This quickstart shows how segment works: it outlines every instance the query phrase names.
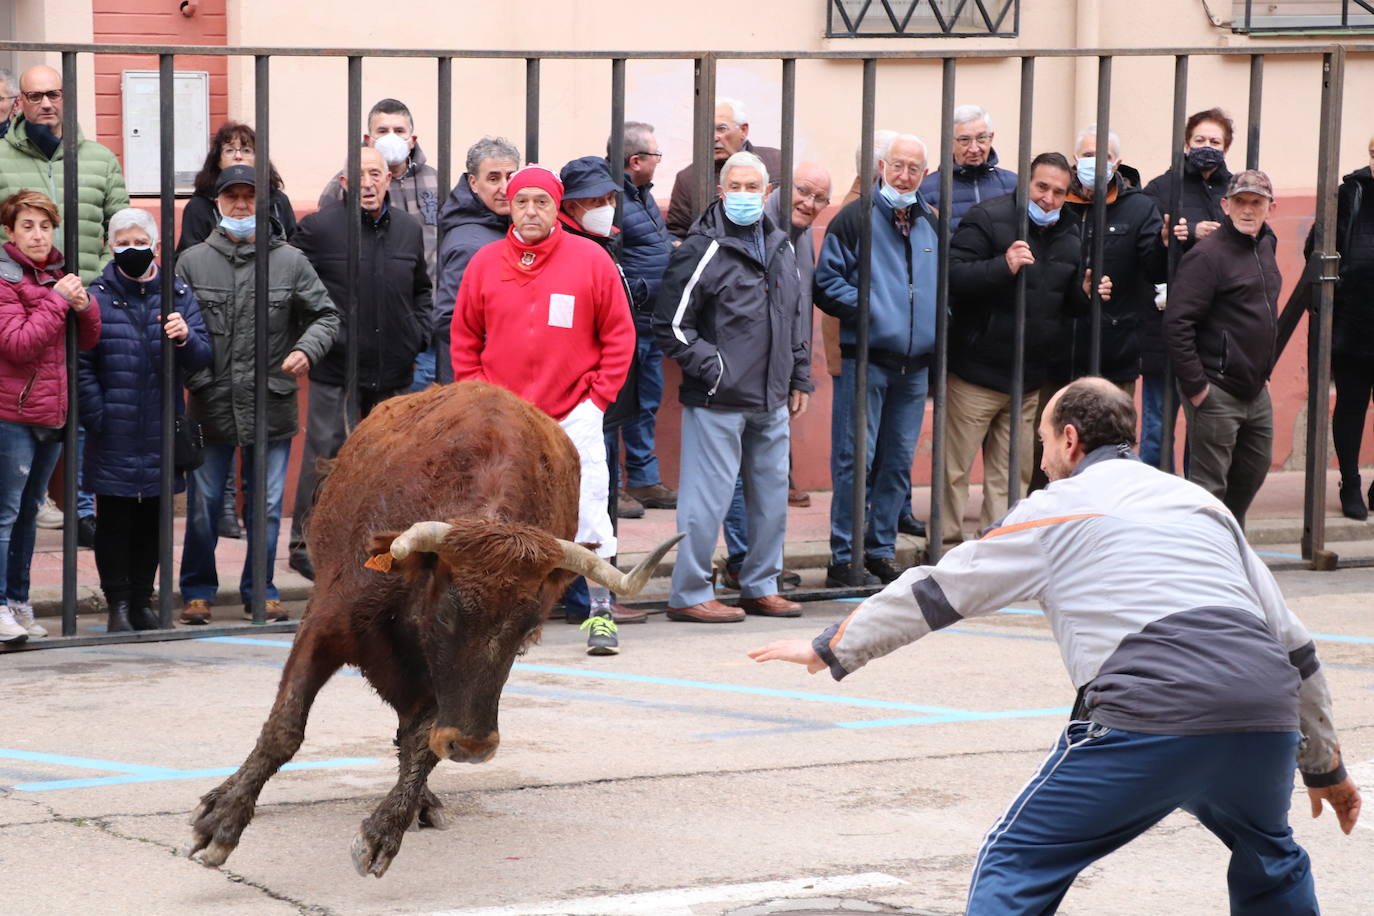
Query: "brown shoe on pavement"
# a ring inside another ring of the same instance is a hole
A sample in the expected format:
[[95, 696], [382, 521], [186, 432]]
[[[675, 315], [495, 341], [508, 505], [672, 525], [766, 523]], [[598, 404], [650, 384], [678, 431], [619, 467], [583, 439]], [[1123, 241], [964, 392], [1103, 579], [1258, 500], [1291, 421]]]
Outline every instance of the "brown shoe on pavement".
[[628, 608], [617, 603], [612, 603], [611, 608], [613, 621], [617, 624], [638, 623], [645, 623], [649, 615], [647, 610]]
[[[265, 622], [284, 622], [290, 619], [289, 614], [282, 608], [281, 600], [265, 600]], [[252, 605], [244, 605], [243, 612], [244, 619], [251, 621], [253, 617]]]
[[675, 509], [677, 504], [677, 493], [660, 482], [649, 486], [625, 488], [627, 493], [648, 508], [657, 509]]
[[210, 623], [212, 616], [210, 602], [204, 599], [192, 599], [186, 603], [178, 619], [180, 623], [187, 625], [204, 625]]
[[617, 517], [623, 519], [638, 519], [644, 517], [646, 507], [622, 488], [617, 492]]
[[796, 507], [809, 507], [811, 504], [811, 498], [809, 492], [794, 488], [789, 489], [788, 502], [789, 506]]
[[745, 620], [745, 613], [714, 600], [709, 600], [698, 604], [683, 608], [668, 607], [666, 614], [668, 619], [676, 621], [709, 623], [739, 622]]
[[769, 617], [798, 617], [802, 615], [802, 605], [784, 598], [777, 594], [754, 598], [744, 598], [740, 600], [739, 606], [746, 614]]

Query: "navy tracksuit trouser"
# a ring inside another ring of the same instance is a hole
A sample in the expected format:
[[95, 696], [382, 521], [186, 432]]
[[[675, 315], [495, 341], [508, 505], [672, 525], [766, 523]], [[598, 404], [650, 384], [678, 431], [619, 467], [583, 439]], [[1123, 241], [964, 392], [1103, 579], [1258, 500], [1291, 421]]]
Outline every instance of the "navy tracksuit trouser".
[[1295, 731], [1174, 736], [1140, 734], [1075, 720], [1070, 724], [1042, 766], [986, 836], [975, 867], [968, 900], [968, 916], [1053, 913], [1079, 871], [1133, 839], [1178, 808], [1191, 812], [1232, 851], [1227, 877], [1232, 914], [1316, 914], [1318, 910], [1308, 856], [1294, 841], [1288, 820], [1299, 736]]

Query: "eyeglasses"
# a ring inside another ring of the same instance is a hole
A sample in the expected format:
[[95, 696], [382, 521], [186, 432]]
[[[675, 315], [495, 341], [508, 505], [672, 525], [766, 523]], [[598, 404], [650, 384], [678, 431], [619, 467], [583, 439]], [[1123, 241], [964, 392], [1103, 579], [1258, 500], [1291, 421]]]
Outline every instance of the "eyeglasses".
[[720, 134], [727, 133], [737, 128], [738, 124], [728, 123], [718, 123], [714, 125], [714, 134]]
[[221, 150], [221, 155], [224, 156], [248, 158], [253, 157], [255, 152], [254, 147], [245, 146], [241, 147], [229, 146], [224, 146]]
[[55, 89], [44, 91], [30, 91], [21, 93], [25, 100], [31, 104], [40, 104], [45, 97], [50, 100], [56, 102], [62, 99], [63, 93], [61, 89]]
[[829, 206], [830, 198], [826, 195], [807, 189], [800, 185], [794, 185], [794, 191], [798, 198], [803, 200], [808, 199], [812, 201], [817, 205], [821, 207]]
[[631, 156], [642, 156], [653, 157], [660, 160], [664, 157], [662, 152], [637, 151], [639, 152], [632, 153]]
[[955, 145], [961, 147], [968, 147], [976, 142], [980, 146], [990, 144], [993, 139], [993, 133], [983, 133], [975, 136], [955, 136], [954, 141]]

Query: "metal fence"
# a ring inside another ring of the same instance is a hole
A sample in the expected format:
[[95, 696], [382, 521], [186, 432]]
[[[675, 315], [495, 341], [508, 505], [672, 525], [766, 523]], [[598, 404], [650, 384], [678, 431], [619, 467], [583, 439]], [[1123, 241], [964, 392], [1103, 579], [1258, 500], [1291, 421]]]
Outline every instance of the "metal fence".
[[[1312, 265], [1284, 317], [1285, 341], [1305, 309], [1309, 315], [1309, 366], [1303, 556], [1319, 562], [1325, 547], [1325, 499], [1328, 452], [1331, 307], [1338, 260], [1335, 250], [1336, 194], [1346, 56], [1374, 53], [1374, 45], [1288, 45], [1251, 49], [1197, 48], [805, 52], [774, 51], [685, 53], [612, 51], [394, 50], [319, 48], [229, 48], [209, 46], [88, 45], [0, 42], [0, 51], [61, 53], [65, 97], [63, 155], [68, 166], [77, 162], [78, 54], [158, 55], [161, 109], [161, 223], [164, 235], [175, 225], [173, 74], [178, 55], [247, 56], [254, 61], [257, 187], [270, 187], [270, 77], [273, 58], [347, 58], [347, 208], [359, 208], [359, 161], [355, 153], [362, 132], [362, 66], [365, 58], [433, 59], [437, 86], [437, 168], [442, 200], [451, 186], [453, 63], [455, 59], [525, 60], [525, 148], [527, 161], [538, 160], [540, 135], [540, 65], [543, 60], [604, 60], [611, 69], [611, 162], [624, 161], [625, 69], [627, 60], [685, 60], [693, 63], [694, 121], [693, 162], [712, 161], [716, 70], [724, 60], [776, 61], [780, 69], [781, 135], [780, 213], [791, 213], [797, 61], [861, 61], [860, 184], [864, 208], [871, 207], [875, 181], [874, 138], [878, 67], [885, 61], [940, 61], [941, 132], [939, 154], [942, 200], [952, 200], [953, 112], [959, 60], [1019, 60], [1020, 66], [1018, 173], [1027, 178], [1030, 163], [1035, 72], [1039, 59], [1088, 58], [1097, 60], [1097, 150], [1108, 148], [1112, 70], [1116, 58], [1173, 59], [1173, 213], [1178, 213], [1190, 62], [1195, 56], [1249, 57], [1248, 168], [1258, 167], [1265, 58], [1306, 55], [1320, 60], [1321, 99], [1316, 219]], [[944, 207], [939, 217], [936, 350], [932, 367], [933, 435], [931, 504], [926, 560], [939, 560], [944, 456], [949, 298], [950, 215]], [[174, 614], [172, 433], [174, 406], [171, 342], [164, 338], [162, 497], [159, 608], [164, 630], [104, 637], [100, 640], [168, 639]], [[266, 539], [266, 440], [268, 271], [256, 270], [254, 539]], [[871, 223], [865, 219], [861, 236], [853, 455], [866, 455]], [[41, 640], [33, 647], [90, 641], [76, 636], [76, 465], [66, 460], [64, 486], [63, 640]], [[1020, 272], [1014, 306], [1017, 325], [1011, 417], [1020, 416], [1025, 339], [1025, 272]], [[1106, 169], [1097, 172], [1092, 218], [1095, 227], [1091, 266], [1100, 278], [1106, 222]], [[64, 169], [64, 250], [77, 252], [77, 168]], [[257, 550], [252, 575], [254, 623], [263, 623], [266, 556]], [[854, 473], [853, 536], [858, 542], [865, 531], [865, 474]], [[348, 334], [349, 420], [358, 416], [356, 335]], [[162, 285], [164, 317], [173, 300], [174, 246], [163, 245]], [[355, 291], [360, 263], [360, 223], [350, 220], [348, 276]], [[1009, 502], [1019, 499], [1020, 436], [1010, 437]], [[1092, 291], [1093, 369], [1100, 358], [1101, 301]], [[704, 204], [715, 196], [711, 169], [698, 168], [697, 199]], [[75, 455], [78, 408], [73, 397], [66, 432], [66, 456]], [[75, 327], [68, 324], [68, 386], [76, 390]], [[1161, 466], [1171, 469], [1173, 424], [1165, 422]], [[1027, 231], [1025, 181], [1016, 192], [1022, 239]], [[268, 233], [257, 233], [256, 264], [268, 264]], [[356, 293], [340, 305], [347, 325], [356, 326]], [[269, 225], [269, 195], [258, 195], [258, 225]], [[1166, 385], [1165, 418], [1174, 416], [1172, 384]], [[1180, 252], [1170, 245], [1170, 275]], [[194, 636], [213, 634], [214, 628], [195, 628]]]

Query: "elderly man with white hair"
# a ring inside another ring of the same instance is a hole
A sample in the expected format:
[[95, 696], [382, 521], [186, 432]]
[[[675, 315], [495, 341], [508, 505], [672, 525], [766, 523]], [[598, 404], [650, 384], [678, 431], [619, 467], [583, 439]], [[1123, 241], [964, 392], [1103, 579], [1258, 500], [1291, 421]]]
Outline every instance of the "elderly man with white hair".
[[[982, 106], [968, 104], [955, 108], [952, 119], [953, 139], [953, 198], [948, 207], [951, 219], [951, 231], [957, 228], [965, 213], [974, 205], [1016, 190], [1018, 177], [1015, 172], [1000, 167], [997, 153], [992, 144], [995, 136], [990, 115]], [[940, 174], [936, 170], [923, 183], [920, 190], [927, 203], [938, 211], [941, 206]]]
[[[781, 154], [777, 148], [755, 146], [749, 139], [749, 117], [743, 102], [736, 99], [718, 98], [715, 106], [713, 136], [713, 167], [718, 178], [724, 162], [735, 153], [741, 151], [751, 152], [759, 158], [768, 172], [775, 177], [781, 173]], [[672, 190], [666, 224], [670, 234], [679, 239], [685, 239], [707, 202], [697, 200], [698, 163], [693, 162], [676, 175]]]
[[[766, 616], [800, 616], [800, 606], [778, 595], [786, 522], [788, 489], [789, 417], [804, 413], [811, 390], [808, 335], [795, 251], [786, 230], [765, 213], [769, 171], [757, 155], [741, 149], [726, 160], [720, 172], [719, 195], [692, 227], [690, 235], [673, 253], [660, 289], [653, 326], [663, 353], [678, 362], [683, 376], [678, 396], [683, 405], [680, 486], [677, 509], [678, 529], [687, 535], [679, 546], [667, 613], [670, 620], [710, 623], [743, 621], [746, 612]], [[744, 478], [750, 544], [739, 573], [741, 600], [738, 610], [714, 601], [711, 580], [712, 556], [738, 473]]]
[[[935, 343], [936, 287], [939, 252], [937, 215], [923, 200], [919, 188], [928, 168], [925, 142], [910, 134], [895, 134], [878, 153], [882, 184], [866, 209], [861, 199], [848, 204], [830, 223], [815, 274], [814, 298], [822, 310], [840, 319], [841, 368], [832, 401], [831, 448], [832, 497], [831, 512], [831, 562], [827, 571], [827, 585], [839, 587], [855, 581], [865, 584], [890, 583], [903, 572], [894, 555], [898, 518], [910, 491], [910, 468], [922, 423], [928, 387], [928, 371]], [[865, 396], [868, 407], [865, 466], [870, 512], [862, 550], [864, 569], [855, 580], [852, 522], [855, 463], [853, 421], [857, 371], [856, 356], [861, 239], [865, 219], [871, 224], [872, 239], [868, 366]]]
[[[184, 377], [209, 365], [212, 351], [209, 336], [193, 291], [180, 277], [173, 280], [174, 299], [163, 317], [162, 282], [158, 260], [160, 241], [157, 224], [146, 211], [127, 207], [111, 215], [108, 242], [114, 257], [88, 289], [101, 307], [102, 323], [98, 345], [79, 355], [78, 392], [81, 420], [86, 430], [83, 478], [96, 500], [95, 560], [108, 609], [108, 632], [155, 629], [161, 624], [150, 604], [159, 560], [162, 412], [161, 407], [162, 337], [174, 342], [176, 414], [184, 414]], [[175, 469], [174, 492], [185, 490], [184, 472]]]

